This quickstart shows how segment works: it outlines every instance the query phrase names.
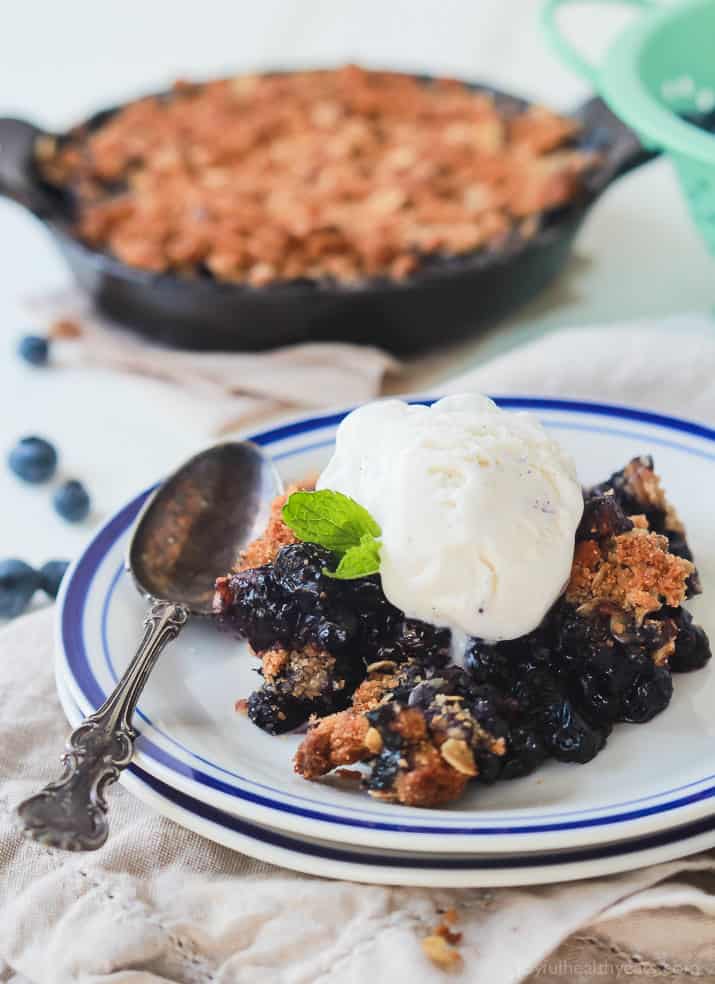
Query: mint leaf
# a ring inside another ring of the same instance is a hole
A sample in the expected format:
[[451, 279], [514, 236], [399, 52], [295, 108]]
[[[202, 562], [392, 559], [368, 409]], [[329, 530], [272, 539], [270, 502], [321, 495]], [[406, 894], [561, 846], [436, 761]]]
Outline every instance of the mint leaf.
[[366, 509], [349, 497], [331, 490], [320, 490], [314, 492], [298, 491], [290, 496], [282, 510], [283, 520], [300, 540], [318, 544], [341, 555], [353, 548], [360, 548], [365, 535], [371, 540], [381, 535], [380, 527]]
[[326, 575], [338, 579], [352, 579], [367, 576], [378, 572], [380, 564], [380, 544], [377, 538], [381, 535], [381, 529], [367, 510], [349, 497], [333, 490], [320, 490], [315, 492], [300, 491], [292, 494], [283, 507], [282, 514], [284, 521], [300, 540], [321, 545], [337, 554], [340, 559], [336, 571], [323, 570]]
[[380, 562], [380, 543], [371, 534], [367, 533], [362, 537], [359, 545], [350, 547], [344, 554], [339, 563], [337, 569], [333, 572], [324, 569], [323, 573], [332, 578], [339, 579], [351, 579], [363, 577], [379, 572]]

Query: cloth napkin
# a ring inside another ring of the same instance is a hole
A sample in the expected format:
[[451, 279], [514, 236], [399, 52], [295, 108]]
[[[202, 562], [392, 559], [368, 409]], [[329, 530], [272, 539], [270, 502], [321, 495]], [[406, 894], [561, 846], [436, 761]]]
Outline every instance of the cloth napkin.
[[208, 424], [210, 432], [219, 434], [292, 408], [319, 408], [363, 402], [379, 394], [384, 377], [399, 370], [398, 361], [379, 348], [343, 343], [312, 343], [298, 344], [264, 352], [198, 352], [172, 349], [150, 343], [136, 334], [122, 329], [98, 313], [79, 290], [68, 289], [28, 298], [25, 304], [28, 313], [51, 332], [54, 325], [75, 324], [80, 332], [71, 338], [56, 337], [53, 343], [53, 360], [60, 365], [99, 367], [160, 379], [177, 390], [177, 396], [197, 400], [203, 418], [209, 408]]
[[[110, 790], [112, 834], [102, 851], [78, 856], [49, 851], [23, 839], [12, 818], [15, 804], [53, 776], [66, 726], [55, 693], [52, 666], [52, 612], [44, 611], [19, 619], [0, 634], [0, 981], [15, 984], [163, 984], [168, 981], [183, 984], [357, 984], [366, 980], [434, 984], [446, 980], [500, 984], [543, 981], [616, 982], [628, 975], [650, 980], [715, 982], [715, 851], [622, 875], [574, 883], [530, 888], [441, 890], [380, 887], [332, 881], [276, 869], [210, 843], [155, 815], [118, 785]], [[450, 384], [449, 388], [558, 394], [616, 400], [682, 412], [715, 424], [715, 331], [709, 318], [687, 318], [661, 327], [643, 324], [559, 334], [514, 351]], [[448, 975], [425, 957], [420, 944], [450, 907], [457, 911], [462, 965]]]

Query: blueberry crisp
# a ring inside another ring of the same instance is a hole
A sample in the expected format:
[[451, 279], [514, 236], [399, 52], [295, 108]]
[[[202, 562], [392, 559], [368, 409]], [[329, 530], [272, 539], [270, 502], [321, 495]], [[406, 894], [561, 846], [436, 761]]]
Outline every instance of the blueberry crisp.
[[295, 757], [295, 770], [309, 781], [355, 763], [364, 763], [363, 785], [374, 798], [415, 806], [434, 807], [456, 800], [470, 781], [487, 783], [529, 775], [549, 758], [568, 763], [587, 763], [604, 747], [615, 724], [647, 722], [667, 707], [673, 694], [673, 674], [702, 669], [710, 658], [709, 640], [682, 604], [702, 590], [683, 526], [666, 497], [650, 457], [638, 457], [606, 481], [584, 491], [568, 584], [537, 627], [524, 636], [493, 642], [470, 636], [460, 666], [452, 663], [454, 643], [450, 629], [408, 617], [386, 597], [380, 572], [340, 578], [335, 551], [298, 537], [283, 519], [285, 504], [297, 488], [276, 499], [266, 533], [248, 547], [234, 571], [216, 581], [215, 609], [219, 619], [246, 639], [261, 662], [262, 685], [247, 699], [246, 710], [253, 723], [273, 735], [309, 725]]

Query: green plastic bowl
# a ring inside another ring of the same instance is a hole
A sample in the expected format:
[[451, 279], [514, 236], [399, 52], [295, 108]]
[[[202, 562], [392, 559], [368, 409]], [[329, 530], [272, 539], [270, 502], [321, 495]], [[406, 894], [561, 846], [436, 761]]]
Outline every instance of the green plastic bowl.
[[646, 146], [666, 152], [673, 161], [695, 222], [711, 252], [715, 254], [715, 136], [681, 117], [685, 114], [698, 116], [710, 113], [715, 107], [715, 0], [687, 0], [677, 3], [659, 4], [651, 0], [599, 0], [604, 3], [623, 3], [643, 9], [642, 16], [620, 34], [607, 51], [600, 66], [590, 65], [562, 35], [556, 21], [557, 8], [584, 0], [546, 0], [541, 12], [543, 29], [551, 45], [564, 63], [591, 82], [612, 111], [634, 130]]

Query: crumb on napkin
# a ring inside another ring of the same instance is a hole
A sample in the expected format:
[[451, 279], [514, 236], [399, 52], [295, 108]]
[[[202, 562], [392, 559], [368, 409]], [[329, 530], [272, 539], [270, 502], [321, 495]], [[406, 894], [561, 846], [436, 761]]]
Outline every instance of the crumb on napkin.
[[424, 954], [436, 965], [445, 970], [456, 969], [462, 966], [463, 960], [455, 946], [462, 941], [462, 933], [454, 931], [451, 927], [457, 922], [458, 916], [456, 910], [450, 908], [442, 916], [441, 920], [430, 934], [421, 940], [421, 944]]

